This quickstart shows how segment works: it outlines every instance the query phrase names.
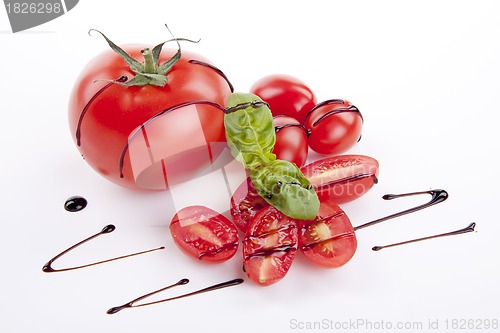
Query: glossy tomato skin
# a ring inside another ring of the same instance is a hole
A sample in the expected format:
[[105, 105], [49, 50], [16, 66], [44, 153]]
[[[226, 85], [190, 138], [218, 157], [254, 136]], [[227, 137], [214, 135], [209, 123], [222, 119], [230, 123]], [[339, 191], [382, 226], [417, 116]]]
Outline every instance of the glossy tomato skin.
[[282, 160], [286, 160], [296, 164], [299, 167], [303, 166], [307, 160], [308, 150], [309, 149], [307, 136], [305, 131], [299, 121], [291, 117], [281, 115], [273, 116], [273, 120], [276, 132], [276, 142], [273, 151], [277, 158]]
[[285, 115], [297, 119], [301, 124], [306, 115], [316, 104], [316, 97], [312, 90], [303, 82], [297, 78], [289, 75], [279, 74], [274, 74], [264, 77], [259, 80], [251, 87], [250, 92], [260, 97], [269, 104], [273, 116], [280, 115]]
[[248, 226], [256, 214], [263, 208], [269, 206], [269, 203], [257, 193], [256, 189], [249, 177], [248, 177], [235, 191], [231, 198], [230, 207], [230, 213], [236, 226], [243, 232], [246, 232]]
[[339, 155], [318, 160], [307, 165], [301, 168], [302, 173], [310, 181], [319, 197], [321, 202], [328, 201], [339, 204], [349, 202], [362, 196], [378, 182], [379, 166], [378, 161], [368, 156], [360, 155]]
[[[225, 142], [223, 112], [214, 107], [202, 105], [197, 110], [186, 111], [186, 107], [167, 113], [163, 117], [152, 118], [162, 112], [176, 105], [194, 100], [207, 100], [224, 106], [231, 91], [228, 81], [221, 75], [207, 66], [191, 63], [190, 60], [198, 60], [210, 64], [208, 60], [196, 54], [184, 51], [181, 58], [167, 75], [168, 83], [164, 87], [142, 86], [124, 87], [104, 80], [118, 80], [126, 76], [129, 81], [135, 75], [117, 54], [110, 50], [95, 57], [84, 69], [77, 79], [69, 100], [69, 125], [71, 134], [81, 154], [92, 168], [112, 182], [133, 189], [164, 189], [168, 187], [167, 175], [170, 179], [175, 179], [173, 171], [171, 175], [162, 170], [162, 157], [177, 158], [183, 163], [190, 158], [200, 163], [185, 163], [181, 172], [188, 174], [197, 172], [207, 165], [197, 160], [196, 150], [198, 147], [207, 156], [211, 154], [212, 159], [216, 153], [208, 151], [211, 143]], [[146, 45], [127, 45], [122, 48], [138, 61], [143, 62], [141, 51]], [[150, 137], [143, 138], [139, 135], [135, 142], [129, 142], [129, 136], [140, 128], [140, 126], [152, 119], [156, 120], [143, 129]], [[160, 63], [170, 59], [177, 50], [164, 48], [160, 56]], [[144, 148], [135, 149], [135, 156], [131, 156], [130, 149], [140, 136], [145, 143]], [[174, 155], [173, 150], [179, 151], [194, 148], [190, 156]], [[199, 139], [201, 143], [193, 143], [193, 136]], [[170, 133], [168, 138], [161, 137], [162, 133]], [[161, 122], [161, 128], [153, 128]], [[185, 147], [173, 147], [181, 143]], [[156, 142], [155, 136], [161, 136]]]
[[357, 239], [352, 225], [348, 217], [342, 209], [337, 205], [331, 202], [323, 201], [321, 203], [319, 212], [317, 218], [313, 221], [300, 221], [299, 242], [299, 247], [304, 256], [312, 262], [320, 266], [328, 268], [336, 268], [344, 265], [352, 258], [357, 248]]
[[279, 281], [286, 275], [290, 268], [296, 254], [298, 238], [297, 227], [297, 221], [284, 215], [273, 206], [267, 206], [257, 213], [248, 227], [243, 244], [244, 269], [250, 279], [257, 284], [263, 286], [267, 286], [275, 283]]
[[170, 226], [171, 235], [176, 245], [189, 256], [202, 261], [215, 263], [226, 261], [235, 255], [238, 247], [239, 237], [238, 232], [233, 223], [224, 216], [209, 208], [202, 206], [188, 206], [178, 211], [171, 221]]
[[316, 105], [307, 115], [304, 122], [304, 127], [308, 134], [308, 142], [311, 149], [321, 154], [339, 154], [348, 150], [358, 142], [361, 136], [363, 121], [362, 115], [357, 108], [348, 101], [342, 100], [329, 100]]

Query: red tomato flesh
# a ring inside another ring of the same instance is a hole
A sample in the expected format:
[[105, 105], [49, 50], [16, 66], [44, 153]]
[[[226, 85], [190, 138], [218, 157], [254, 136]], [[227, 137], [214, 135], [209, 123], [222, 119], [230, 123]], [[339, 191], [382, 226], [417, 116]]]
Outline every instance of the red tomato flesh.
[[230, 213], [236, 226], [242, 231], [246, 232], [248, 226], [256, 214], [263, 208], [269, 206], [269, 203], [257, 193], [256, 189], [249, 177], [236, 189], [236, 190], [232, 196], [230, 204]]
[[357, 247], [357, 241], [355, 233], [349, 218], [339, 206], [330, 202], [322, 202], [320, 208], [317, 218], [313, 221], [300, 221], [299, 225], [300, 229], [299, 234], [299, 247], [301, 251], [307, 259], [320, 266], [330, 268], [340, 267], [349, 261], [353, 256]]
[[170, 231], [175, 244], [184, 252], [189, 256], [203, 261], [212, 262], [220, 262], [225, 261], [233, 257], [236, 252], [238, 247], [239, 237], [237, 230], [233, 223], [224, 216], [209, 208], [202, 206], [190, 206], [182, 209], [174, 216], [170, 224]]
[[377, 183], [378, 179], [379, 165], [377, 161], [371, 157], [360, 155], [341, 155], [326, 158], [311, 163], [301, 168], [304, 175], [312, 184], [321, 202], [330, 201], [338, 204], [348, 202], [358, 198], [363, 195]]
[[267, 286], [277, 282], [283, 278], [289, 270], [294, 259], [297, 248], [298, 237], [296, 220], [286, 216], [272, 206], [267, 206], [260, 211], [253, 219], [247, 230], [243, 244], [243, 248], [244, 268], [249, 278], [259, 285]]

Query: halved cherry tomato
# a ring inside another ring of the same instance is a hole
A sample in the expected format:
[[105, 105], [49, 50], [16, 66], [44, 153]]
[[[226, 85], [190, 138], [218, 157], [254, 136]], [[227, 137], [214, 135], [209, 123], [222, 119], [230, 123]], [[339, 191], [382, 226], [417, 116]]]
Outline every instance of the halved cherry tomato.
[[209, 262], [221, 262], [230, 259], [237, 251], [239, 239], [238, 231], [232, 222], [227, 219], [226, 217], [211, 209], [203, 206], [191, 206], [181, 209], [173, 218], [170, 225], [171, 235], [176, 245], [188, 255], [197, 259]]
[[349, 102], [344, 100], [335, 99], [320, 103], [310, 110], [305, 119], [304, 126], [308, 134], [308, 138], [309, 146], [315, 151], [322, 154], [337, 154], [345, 152], [353, 146], [360, 139], [363, 122], [362, 116], [358, 109]]
[[379, 164], [376, 160], [370, 157], [362, 155], [342, 155], [325, 158], [311, 163], [301, 168], [304, 175], [312, 184], [321, 202], [330, 201], [338, 204], [348, 202], [360, 197], [373, 187], [378, 181]]
[[296, 220], [286, 216], [272, 206], [267, 206], [260, 211], [253, 219], [247, 230], [243, 244], [244, 269], [251, 280], [260, 285], [265, 286], [275, 283], [282, 279], [288, 272], [295, 256], [297, 248], [298, 237]]
[[256, 82], [251, 88], [250, 92], [256, 95], [269, 104], [273, 116], [280, 115], [286, 115], [295, 118], [302, 124], [308, 111], [312, 109], [316, 103], [316, 97], [310, 88], [303, 82], [297, 78], [289, 75], [278, 74], [274, 74], [265, 77]]
[[299, 242], [299, 247], [301, 251], [309, 260], [318, 265], [329, 268], [334, 268], [342, 266], [352, 258], [357, 248], [357, 239], [352, 225], [348, 217], [342, 209], [337, 205], [331, 202], [322, 202], [320, 208], [317, 218], [313, 221], [300, 221]]
[[231, 198], [230, 207], [230, 213], [236, 226], [242, 231], [246, 232], [248, 226], [256, 214], [263, 208], [269, 206], [269, 203], [257, 193], [256, 189], [249, 177], [248, 177], [235, 191]]
[[298, 120], [284, 115], [278, 115], [273, 118], [273, 120], [276, 132], [276, 142], [273, 151], [276, 155], [278, 159], [286, 160], [294, 163], [299, 167], [303, 166], [306, 161], [309, 147], [306, 132]]

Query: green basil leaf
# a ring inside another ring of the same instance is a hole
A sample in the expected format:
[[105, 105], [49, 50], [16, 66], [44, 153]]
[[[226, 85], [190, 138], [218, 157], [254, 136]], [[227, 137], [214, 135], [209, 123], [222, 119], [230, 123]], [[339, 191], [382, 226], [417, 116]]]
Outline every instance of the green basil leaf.
[[276, 160], [267, 165], [251, 170], [250, 177], [258, 192], [266, 201], [278, 209], [286, 215], [293, 218], [303, 220], [314, 220], [319, 210], [320, 203], [317, 195], [311, 184], [296, 165], [290, 162], [283, 160]]
[[277, 158], [272, 152], [276, 140], [276, 136], [271, 112], [265, 103], [256, 104], [255, 102], [263, 102], [258, 96], [252, 94], [234, 93], [229, 96], [227, 108], [229, 109], [242, 106], [235, 111], [226, 113], [224, 119], [224, 123], [226, 131], [226, 138], [229, 146], [234, 157], [241, 161], [247, 169], [253, 169], [262, 165], [266, 165]]

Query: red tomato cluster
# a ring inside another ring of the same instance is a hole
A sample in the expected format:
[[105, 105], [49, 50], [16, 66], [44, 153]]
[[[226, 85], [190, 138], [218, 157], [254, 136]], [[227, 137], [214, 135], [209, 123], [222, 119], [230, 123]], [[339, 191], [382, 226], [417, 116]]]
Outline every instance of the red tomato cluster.
[[[301, 170], [311, 182], [319, 196], [321, 203], [319, 214], [314, 221], [297, 220], [286, 216], [268, 203], [258, 194], [256, 189], [248, 177], [238, 188], [231, 197], [230, 212], [234, 224], [224, 216], [202, 206], [193, 206], [182, 209], [172, 220], [170, 229], [175, 242], [182, 250], [194, 258], [212, 262], [224, 261], [234, 256], [236, 252], [237, 243], [233, 237], [227, 237], [226, 233], [237, 235], [239, 229], [242, 234], [243, 243], [242, 247], [244, 268], [249, 278], [258, 284], [264, 286], [272, 284], [283, 278], [288, 272], [298, 249], [307, 259], [320, 266], [332, 268], [341, 266], [349, 261], [355, 253], [357, 246], [355, 233], [348, 217], [338, 204], [353, 200], [364, 194], [377, 182], [378, 172], [378, 162], [371, 157], [359, 155], [344, 155], [326, 158], [304, 166]], [[218, 220], [219, 226], [213, 223]]]
[[[268, 103], [273, 114], [277, 140], [273, 151], [279, 159], [289, 160], [299, 166], [318, 194], [322, 205], [314, 221], [302, 221], [288, 217], [265, 201], [258, 193], [248, 178], [231, 197], [230, 210], [234, 223], [223, 215], [204, 206], [192, 206], [181, 209], [171, 220], [170, 229], [174, 241], [182, 251], [199, 260], [209, 262], [221, 262], [232, 258], [236, 253], [241, 239], [244, 268], [250, 279], [261, 285], [269, 285], [278, 281], [286, 275], [297, 253], [301, 253], [312, 262], [323, 267], [338, 267], [346, 263], [355, 253], [357, 244], [354, 230], [347, 216], [337, 204], [356, 199], [376, 184], [378, 173], [378, 162], [370, 157], [358, 155], [333, 156], [305, 165], [309, 148], [321, 154], [335, 155], [346, 151], [360, 139], [363, 119], [358, 109], [348, 101], [335, 99], [317, 103], [315, 93], [301, 81], [288, 75], [271, 75], [256, 82], [250, 91]], [[103, 35], [113, 50], [100, 54], [89, 63], [77, 80], [69, 101], [69, 122], [73, 138], [85, 160], [98, 172], [111, 181], [130, 188], [165, 189], [172, 183], [188, 179], [216, 159], [223, 149], [214, 145], [225, 141], [224, 106], [233, 88], [224, 74], [207, 60], [197, 54], [162, 48], [163, 42], [151, 50], [143, 45], [129, 45], [121, 49]]]
[[[231, 198], [230, 211], [234, 224], [221, 214], [217, 214], [208, 208], [199, 206], [185, 207], [172, 220], [170, 228], [175, 243], [193, 258], [213, 262], [224, 261], [235, 255], [237, 246], [234, 237], [227, 237], [226, 232], [233, 236], [240, 231], [242, 240], [243, 267], [250, 280], [260, 285], [267, 286], [280, 280], [287, 274], [297, 253], [301, 253], [313, 263], [322, 267], [334, 268], [342, 266], [352, 258], [357, 248], [357, 242], [354, 229], [348, 217], [338, 204], [351, 201], [361, 196], [377, 183], [379, 163], [371, 157], [359, 155], [340, 155], [327, 157], [306, 165], [309, 148], [321, 154], [332, 155], [344, 152], [353, 146], [360, 139], [363, 119], [358, 109], [348, 101], [337, 99], [317, 103], [313, 91], [297, 78], [284, 75], [271, 75], [260, 80], [252, 86], [251, 91], [269, 104], [273, 116], [276, 135], [276, 142], [273, 152], [279, 158], [295, 163], [313, 186], [321, 202], [319, 213], [313, 221], [304, 221], [290, 218], [266, 202], [257, 192], [249, 177], [238, 187]], [[181, 220], [180, 215], [186, 216]]]
[[293, 162], [300, 167], [305, 164], [308, 153], [308, 147], [321, 154], [340, 154], [351, 148], [361, 137], [363, 118], [359, 110], [348, 101], [340, 99], [331, 99], [317, 104], [314, 92], [300, 80], [294, 77], [286, 75], [270, 75], [259, 80], [251, 87], [250, 92], [257, 95], [269, 104], [274, 119], [276, 131], [276, 144], [273, 152], [281, 159]]

